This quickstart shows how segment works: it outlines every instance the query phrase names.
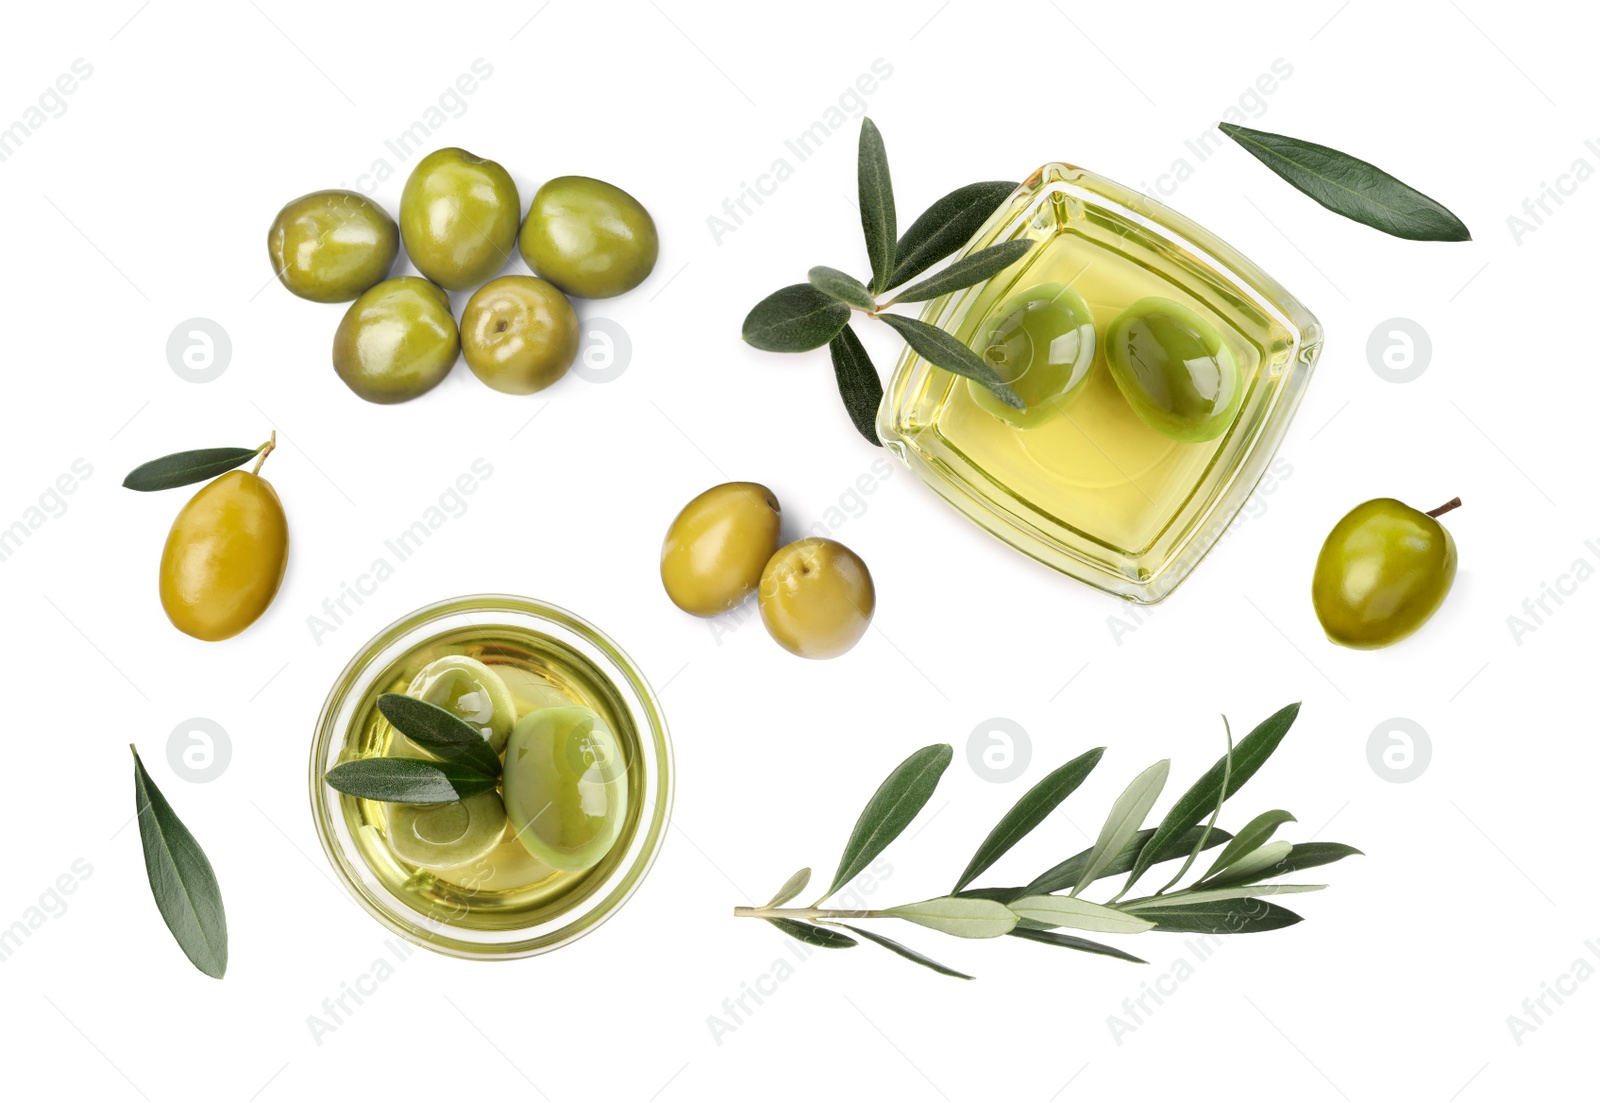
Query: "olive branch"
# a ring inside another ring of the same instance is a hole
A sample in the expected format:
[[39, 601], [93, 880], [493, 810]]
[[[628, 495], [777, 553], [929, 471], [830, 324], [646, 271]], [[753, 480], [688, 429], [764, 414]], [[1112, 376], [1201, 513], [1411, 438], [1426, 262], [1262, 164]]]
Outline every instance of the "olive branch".
[[935, 202], [897, 239], [896, 213], [885, 147], [877, 126], [863, 117], [858, 149], [858, 195], [862, 224], [872, 275], [866, 283], [836, 268], [820, 265], [809, 269], [808, 281], [780, 288], [752, 308], [743, 324], [743, 340], [761, 350], [794, 353], [829, 346], [841, 397], [857, 430], [872, 444], [879, 445], [874, 423], [884, 390], [876, 368], [848, 324], [853, 311], [891, 326], [917, 354], [936, 366], [980, 383], [1006, 404], [1020, 411], [1025, 403], [988, 362], [946, 331], [926, 322], [889, 311], [896, 304], [929, 301], [989, 279], [1019, 261], [1032, 248], [1030, 240], [1005, 241], [962, 258], [922, 281], [905, 285], [966, 244], [1019, 187], [1012, 181], [977, 182], [954, 190]]
[[[1166, 784], [1170, 762], [1164, 759], [1139, 774], [1117, 798], [1094, 844], [1018, 887], [971, 887], [974, 881], [1061, 805], [1095, 769], [1106, 748], [1095, 748], [1062, 765], [1031, 788], [995, 825], [945, 896], [880, 910], [835, 909], [822, 906], [873, 861], [910, 824], [931, 797], [954, 754], [947, 743], [920, 748], [892, 771], [868, 802], [852, 832], [830, 886], [811, 907], [785, 907], [809, 885], [811, 869], [800, 869], [765, 906], [734, 908], [734, 916], [767, 920], [798, 941], [833, 950], [855, 947], [861, 938], [950, 977], [972, 978], [898, 942], [848, 921], [898, 919], [961, 938], [1011, 937], [1145, 964], [1142, 958], [1062, 930], [1132, 935], [1152, 930], [1192, 933], [1258, 933], [1299, 923], [1302, 917], [1266, 897], [1321, 890], [1325, 885], [1280, 883], [1274, 879], [1362, 852], [1344, 844], [1323, 842], [1288, 843], [1271, 838], [1280, 826], [1295, 819], [1282, 809], [1260, 813], [1234, 834], [1216, 826], [1224, 802], [1261, 768], [1291, 727], [1301, 707], [1296, 702], [1271, 715], [1235, 746], [1229, 733], [1226, 753], [1183, 794], [1154, 829], [1142, 826]], [[1123, 899], [1155, 865], [1184, 859], [1176, 873], [1155, 893]], [[1127, 874], [1120, 890], [1102, 903], [1083, 899], [1083, 891], [1098, 880]], [[1185, 888], [1175, 889], [1204, 851], [1224, 847], [1203, 874]]]

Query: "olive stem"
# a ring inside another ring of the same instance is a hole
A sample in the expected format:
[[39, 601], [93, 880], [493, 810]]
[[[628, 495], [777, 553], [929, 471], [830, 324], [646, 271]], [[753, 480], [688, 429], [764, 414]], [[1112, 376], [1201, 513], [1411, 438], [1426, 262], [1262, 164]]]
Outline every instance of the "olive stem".
[[273, 430], [268, 442], [262, 445], [258, 452], [258, 456], [251, 473], [258, 474], [267, 457], [276, 449], [276, 431]]
[[1461, 506], [1463, 501], [1458, 497], [1454, 497], [1443, 505], [1427, 512], [1427, 516], [1437, 518]]
[[735, 907], [734, 912], [735, 917], [748, 918], [805, 920], [887, 918], [893, 917], [892, 912], [869, 910], [852, 910], [808, 908], [777, 908]]

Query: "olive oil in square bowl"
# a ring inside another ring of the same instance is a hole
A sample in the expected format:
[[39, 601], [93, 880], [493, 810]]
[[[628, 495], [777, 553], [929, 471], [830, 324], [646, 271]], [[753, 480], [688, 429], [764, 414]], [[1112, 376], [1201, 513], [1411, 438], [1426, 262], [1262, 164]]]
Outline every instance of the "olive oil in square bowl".
[[[363, 647], [347, 667], [324, 705], [311, 757], [311, 799], [319, 835], [338, 876], [360, 905], [392, 931], [436, 951], [460, 957], [483, 959], [522, 957], [553, 950], [595, 929], [630, 897], [647, 873], [664, 839], [672, 793], [671, 752], [664, 720], [643, 675], [609, 637], [571, 613], [524, 598], [481, 594], [437, 603], [394, 623]], [[428, 868], [403, 859], [389, 839], [393, 816], [430, 807], [393, 805], [339, 793], [325, 784], [324, 773], [343, 762], [383, 755], [417, 756], [376, 707], [381, 694], [406, 692], [422, 668], [453, 655], [482, 662], [506, 684], [519, 719], [539, 710], [577, 705], [590, 709], [613, 735], [622, 761], [607, 764], [608, 778], [620, 770], [626, 804], [617, 836], [598, 863], [577, 871], [556, 870], [529, 852], [509, 823], [491, 850], [463, 866]]]
[[[1036, 244], [1020, 262], [984, 283], [931, 302], [921, 316], [982, 353], [985, 336], [1017, 296], [1044, 285], [1063, 285], [1080, 295], [1092, 316], [1096, 347], [1083, 382], [1043, 420], [998, 417], [995, 400], [908, 350], [897, 365], [878, 417], [879, 437], [920, 478], [974, 521], [1021, 551], [1074, 578], [1142, 604], [1160, 601], [1178, 585], [1222, 535], [1261, 477], [1285, 434], [1321, 349], [1322, 335], [1316, 319], [1271, 277], [1214, 235], [1146, 196], [1073, 166], [1052, 163], [1036, 171], [990, 219], [958, 257], [1007, 241], [1030, 240]], [[1158, 299], [1216, 332], [1238, 369], [1242, 400], [1224, 432], [1204, 441], [1177, 440], [1144, 422], [1119, 388], [1107, 361], [1107, 330], [1129, 306]]]

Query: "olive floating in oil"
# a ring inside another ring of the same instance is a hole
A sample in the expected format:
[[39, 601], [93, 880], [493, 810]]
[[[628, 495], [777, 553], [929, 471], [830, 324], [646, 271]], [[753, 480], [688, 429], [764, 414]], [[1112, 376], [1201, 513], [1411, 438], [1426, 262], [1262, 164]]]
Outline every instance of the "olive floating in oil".
[[1136, 302], [1113, 320], [1106, 333], [1106, 357], [1118, 387], [1137, 416], [1152, 428], [1170, 438], [1187, 442], [1205, 442], [1219, 437], [1232, 425], [1245, 396], [1240, 369], [1232, 350], [1215, 327], [1184, 306], [1165, 298], [1151, 297]]

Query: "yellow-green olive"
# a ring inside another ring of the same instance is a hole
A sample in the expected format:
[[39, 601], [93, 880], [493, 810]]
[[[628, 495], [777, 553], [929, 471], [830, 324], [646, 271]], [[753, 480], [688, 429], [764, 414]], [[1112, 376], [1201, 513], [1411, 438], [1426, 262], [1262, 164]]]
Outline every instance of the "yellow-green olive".
[[[517, 716], [517, 709], [510, 690], [494, 669], [467, 655], [449, 655], [431, 662], [415, 675], [406, 691], [408, 695], [443, 708], [480, 731], [484, 738], [497, 753], [503, 750]], [[406, 738], [396, 733], [398, 739]]]
[[1122, 312], [1107, 328], [1105, 354], [1114, 380], [1132, 409], [1150, 427], [1174, 440], [1202, 443], [1219, 437], [1233, 425], [1246, 391], [1239, 364], [1226, 339], [1212, 323], [1177, 302], [1153, 296], [1139, 301]]
[[772, 490], [753, 482], [731, 482], [710, 488], [689, 502], [672, 522], [662, 547], [660, 565], [662, 582], [670, 599], [682, 610], [700, 616], [714, 616], [734, 608], [758, 587], [763, 571], [778, 546], [781, 510]]
[[476, 861], [499, 846], [505, 832], [507, 816], [500, 794], [492, 790], [459, 801], [430, 804], [387, 804], [386, 809], [387, 842], [395, 856], [412, 865], [435, 869], [456, 869]]
[[590, 868], [603, 859], [620, 834], [628, 809], [627, 764], [616, 738], [598, 714], [579, 705], [538, 710], [521, 718], [514, 728], [506, 751], [503, 780], [504, 799], [511, 828], [529, 854], [557, 870], [576, 871]]
[[580, 176], [563, 176], [548, 181], [536, 192], [518, 238], [520, 252], [533, 270], [571, 295], [587, 298], [611, 297], [628, 291], [648, 277], [658, 258], [659, 242], [656, 226], [648, 211], [629, 193], [601, 180]]
[[833, 540], [812, 537], [796, 541], [779, 550], [767, 564], [760, 581], [759, 605], [762, 619], [772, 638], [787, 650], [802, 657], [819, 659], [835, 657], [849, 651], [867, 631], [875, 608], [875, 589], [867, 566], [853, 551]]
[[559, 289], [545, 280], [519, 274], [497, 278], [479, 288], [468, 300], [461, 319], [461, 347], [468, 366], [479, 379], [498, 392], [519, 395], [533, 394], [562, 378], [574, 360], [579, 348], [579, 320], [569, 301]]
[[1330, 641], [1354, 649], [1376, 649], [1394, 644], [1416, 632], [1440, 607], [1451, 589], [1457, 570], [1457, 550], [1449, 531], [1435, 518], [1460, 504], [1458, 499], [1426, 514], [1391, 498], [1366, 501], [1349, 512], [1331, 530], [1319, 554], [1313, 577], [1313, 606]]
[[520, 201], [514, 181], [502, 166], [458, 148], [444, 148], [428, 154], [415, 166], [403, 189], [400, 208], [400, 229], [409, 257], [423, 275], [449, 290], [466, 290], [493, 276], [510, 259], [520, 220]]
[[416, 277], [401, 277], [384, 281], [361, 295], [348, 309], [336, 331], [331, 359], [338, 375], [358, 396], [373, 403], [390, 404], [410, 400], [432, 389], [445, 378], [459, 354], [459, 336], [446, 293], [437, 285]]
[[304, 299], [322, 303], [349, 302], [387, 277], [398, 251], [399, 233], [395, 222], [380, 206], [354, 191], [328, 190], [306, 194], [285, 205], [274, 220], [268, 234], [269, 254], [276, 276], [289, 291]]
[[197, 492], [179, 513], [170, 530], [161, 556], [159, 589], [162, 606], [172, 624], [187, 635], [206, 641], [224, 640], [243, 631], [266, 611], [279, 590], [287, 566], [289, 537], [286, 516], [276, 491], [267, 480], [252, 472], [234, 471], [221, 475]]

